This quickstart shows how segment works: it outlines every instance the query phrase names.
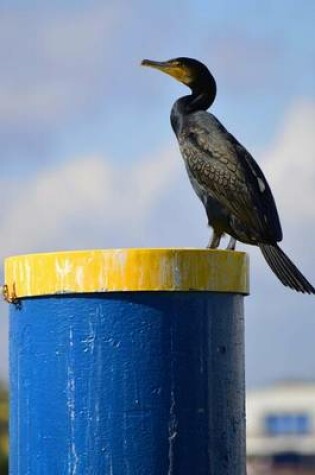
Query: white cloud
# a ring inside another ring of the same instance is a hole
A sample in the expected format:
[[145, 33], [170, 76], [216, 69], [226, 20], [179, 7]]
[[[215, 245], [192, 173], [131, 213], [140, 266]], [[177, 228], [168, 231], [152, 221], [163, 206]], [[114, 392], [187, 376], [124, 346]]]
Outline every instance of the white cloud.
[[[1, 253], [24, 252], [46, 249], [56, 243], [58, 247], [77, 247], [86, 242], [93, 246], [93, 236], [102, 236], [106, 245], [106, 236], [125, 236], [126, 242], [141, 237], [141, 242], [146, 243], [146, 235], [150, 235], [149, 227], [156, 219], [163, 229], [163, 220], [169, 224], [176, 219], [172, 226], [173, 242], [178, 238], [178, 245], [183, 244], [182, 235], [186, 239], [185, 244], [189, 244], [189, 235], [200, 240], [200, 246], [205, 240], [204, 236], [197, 237], [190, 227], [197, 225], [194, 216], [199, 210], [198, 220], [202, 219], [201, 208], [188, 183], [178, 151], [174, 148], [159, 153], [154, 157], [146, 157], [130, 166], [121, 167], [114, 165], [114, 161], [104, 157], [85, 157], [67, 162], [56, 168], [47, 168], [29, 179], [20, 192], [16, 187], [3, 211], [0, 226]], [[296, 226], [308, 235], [314, 234], [315, 210], [315, 163], [312, 126], [315, 115], [315, 104], [299, 103], [290, 112], [286, 118], [282, 130], [272, 146], [264, 153], [260, 161], [270, 183], [277, 202], [287, 241], [294, 247], [295, 241], [299, 250], [303, 255], [303, 246], [298, 246], [299, 233], [295, 233]], [[205, 215], [199, 229], [207, 233]], [[71, 228], [80, 229], [80, 235], [71, 235]], [[179, 185], [179, 178], [186, 181], [184, 186]]]
[[[312, 262], [314, 261], [315, 209], [315, 153], [313, 135], [313, 127], [315, 116], [315, 102], [297, 101], [288, 111], [274, 140], [258, 159], [260, 165], [269, 183], [275, 199], [283, 231], [283, 240], [280, 245], [307, 278], [313, 283], [315, 282], [314, 269]], [[254, 287], [264, 291], [269, 286], [268, 294], [274, 283], [274, 279], [270, 278], [270, 270], [258, 250], [247, 246], [240, 247], [251, 254], [252, 279]], [[282, 292], [281, 286], [276, 286], [276, 291]]]
[[281, 213], [289, 224], [297, 226], [313, 227], [315, 222], [315, 146], [314, 135], [315, 113], [315, 102], [299, 102], [290, 110], [286, 118], [281, 131], [275, 141], [269, 149], [264, 155], [264, 168], [268, 177], [270, 178]]
[[[86, 157], [68, 162], [58, 168], [44, 170], [26, 183], [20, 193], [16, 189], [5, 209], [0, 226], [1, 256], [16, 253], [47, 250], [49, 245], [59, 247], [80, 247], [80, 242], [88, 242], [93, 247], [93, 236], [102, 235], [106, 244], [106, 235], [124, 235], [128, 240], [128, 235], [139, 234], [144, 228], [149, 214], [154, 213], [154, 209], [164, 191], [175, 178], [177, 162], [170, 152], [165, 151], [155, 157], [138, 162], [134, 167], [118, 168], [104, 157]], [[71, 229], [80, 229], [82, 235], [71, 232]]]

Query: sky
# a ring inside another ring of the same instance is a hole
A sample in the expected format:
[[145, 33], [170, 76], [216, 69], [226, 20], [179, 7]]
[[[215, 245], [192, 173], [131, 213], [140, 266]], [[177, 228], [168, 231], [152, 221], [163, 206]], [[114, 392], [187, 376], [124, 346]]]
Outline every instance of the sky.
[[[314, 285], [315, 281], [313, 240], [315, 233], [315, 44], [314, 37], [315, 3], [311, 0], [264, 0], [214, 1], [194, 0], [149, 2], [142, 0], [45, 2], [28, 0], [0, 0], [0, 193], [0, 252], [2, 261], [7, 256], [32, 252], [45, 252], [71, 249], [135, 247], [205, 247], [209, 238], [205, 214], [188, 181], [169, 121], [169, 114], [173, 101], [187, 92], [183, 86], [165, 75], [138, 66], [143, 58], [163, 60], [179, 56], [192, 56], [206, 63], [217, 80], [218, 94], [211, 111], [252, 154], [265, 172], [274, 194], [284, 230], [283, 248]], [[301, 295], [281, 286], [268, 267], [257, 249], [241, 245], [239, 249], [249, 252], [251, 263], [251, 294], [246, 300], [246, 375], [248, 387], [266, 384], [279, 379], [315, 379], [315, 297]], [[7, 304], [0, 304], [0, 378], [7, 379]]]

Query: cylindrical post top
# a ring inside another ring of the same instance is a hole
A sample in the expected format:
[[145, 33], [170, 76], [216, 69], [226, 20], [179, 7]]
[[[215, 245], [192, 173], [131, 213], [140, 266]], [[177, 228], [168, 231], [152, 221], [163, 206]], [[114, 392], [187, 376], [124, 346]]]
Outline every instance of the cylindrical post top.
[[5, 262], [5, 284], [9, 298], [19, 298], [61, 294], [127, 291], [203, 291], [226, 292], [245, 294], [249, 293], [248, 262], [247, 255], [241, 252], [214, 250], [184, 249], [113, 249], [109, 250], [97, 250], [75, 251], [23, 255], [7, 258]]
[[8, 300], [16, 304], [10, 306], [10, 465], [12, 474], [18, 475], [43, 473], [48, 474], [71, 473], [81, 475], [94, 473], [111, 474], [196, 474], [237, 475], [245, 473], [245, 406], [243, 294], [248, 293], [248, 267], [246, 254], [232, 251], [177, 249], [119, 249], [64, 252], [9, 257], [5, 263], [5, 290]]

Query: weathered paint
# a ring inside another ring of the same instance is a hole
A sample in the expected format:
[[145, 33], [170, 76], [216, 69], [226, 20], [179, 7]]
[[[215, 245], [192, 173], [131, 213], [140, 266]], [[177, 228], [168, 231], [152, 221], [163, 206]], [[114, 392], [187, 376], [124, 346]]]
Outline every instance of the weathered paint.
[[243, 296], [248, 290], [248, 273], [245, 254], [225, 251], [172, 250], [130, 250], [73, 252], [13, 257], [6, 261], [5, 281], [11, 298], [19, 297], [18, 303], [10, 306], [10, 445], [10, 474], [15, 475], [227, 475], [244, 475], [245, 469], [244, 357]]
[[245, 475], [244, 351], [243, 296], [226, 293], [197, 292], [113, 292], [100, 294], [65, 295], [23, 299], [20, 306], [10, 305], [11, 453], [10, 473], [16, 475], [193, 475]]
[[63, 293], [89, 293], [113, 291], [174, 291], [178, 290], [187, 291], [191, 290], [206, 291], [231, 292], [247, 294], [249, 290], [248, 265], [246, 253], [227, 251], [186, 249], [116, 249], [106, 250], [79, 251], [24, 255], [7, 258], [5, 262], [5, 282], [9, 299]]

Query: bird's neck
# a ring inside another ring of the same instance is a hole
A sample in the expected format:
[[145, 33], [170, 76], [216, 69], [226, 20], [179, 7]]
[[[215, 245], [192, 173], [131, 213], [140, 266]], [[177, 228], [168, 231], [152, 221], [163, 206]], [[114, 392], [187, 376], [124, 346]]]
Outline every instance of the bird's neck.
[[210, 80], [205, 83], [197, 84], [192, 87], [192, 94], [179, 98], [174, 104], [172, 108], [171, 115], [171, 121], [172, 127], [176, 135], [181, 130], [182, 122], [184, 117], [194, 112], [201, 110], [207, 110], [213, 103], [215, 99], [216, 95], [216, 85], [212, 76]]
[[172, 127], [176, 135], [179, 133], [182, 128], [183, 121], [184, 117], [194, 112], [202, 110], [207, 110], [213, 103], [216, 95], [216, 91], [215, 87], [208, 89], [193, 89], [191, 94], [187, 96], [182, 97], [176, 101], [172, 108], [171, 115], [171, 121]]

